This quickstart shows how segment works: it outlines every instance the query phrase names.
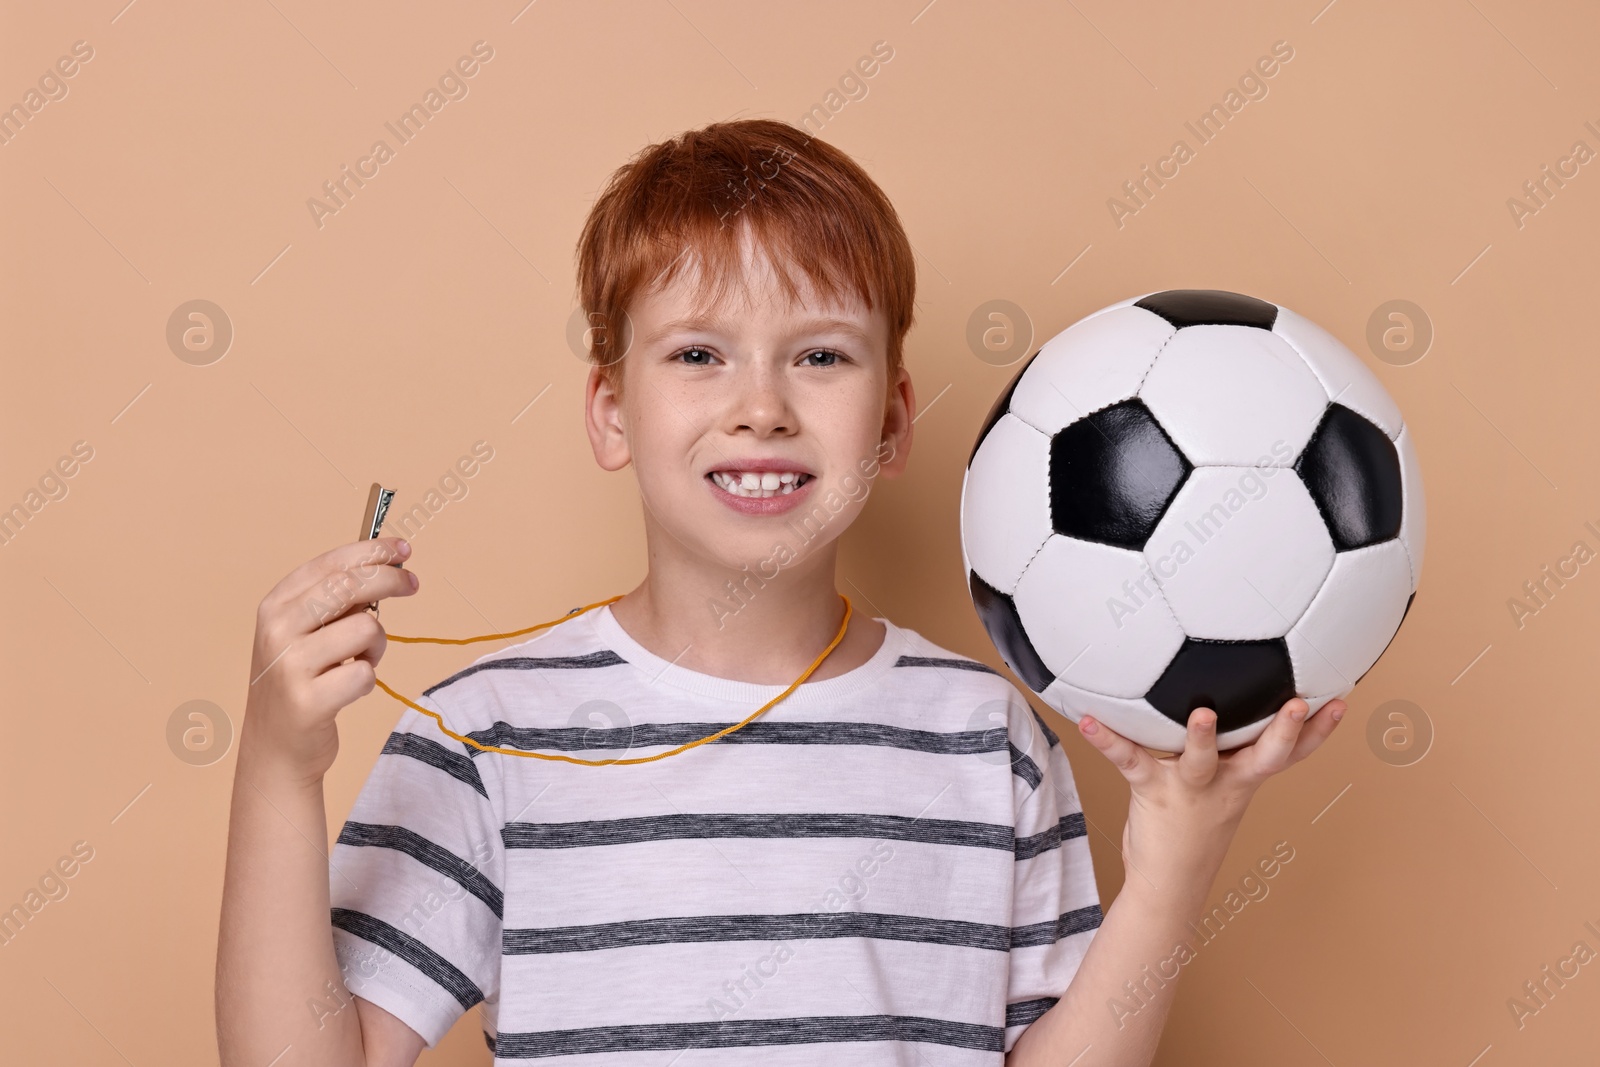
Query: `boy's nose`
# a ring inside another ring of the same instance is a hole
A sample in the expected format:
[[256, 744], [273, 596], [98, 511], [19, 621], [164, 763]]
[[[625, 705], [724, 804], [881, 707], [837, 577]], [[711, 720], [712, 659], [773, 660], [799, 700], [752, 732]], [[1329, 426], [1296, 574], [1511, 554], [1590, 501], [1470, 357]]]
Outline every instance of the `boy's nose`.
[[792, 433], [795, 426], [795, 416], [786, 391], [772, 374], [754, 373], [738, 386], [732, 410], [737, 430], [748, 430], [762, 436], [784, 433]]

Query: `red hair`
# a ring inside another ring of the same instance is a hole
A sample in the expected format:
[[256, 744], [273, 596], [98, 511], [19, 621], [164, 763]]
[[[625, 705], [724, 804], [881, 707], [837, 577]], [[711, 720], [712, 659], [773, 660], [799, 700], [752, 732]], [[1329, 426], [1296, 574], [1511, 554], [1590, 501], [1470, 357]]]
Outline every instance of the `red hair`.
[[[903, 342], [914, 317], [915, 267], [912, 251], [893, 206], [878, 185], [845, 153], [789, 124], [768, 118], [718, 122], [647, 147], [615, 171], [587, 217], [576, 251], [578, 299], [592, 326], [625, 323], [628, 304], [651, 287], [668, 285], [693, 257], [710, 283], [707, 303], [720, 298], [741, 275], [740, 231], [747, 226], [757, 246], [768, 252], [779, 283], [791, 300], [799, 295], [788, 265], [797, 266], [823, 300], [842, 300], [853, 294], [870, 310], [882, 305], [888, 324], [888, 378], [891, 388], [902, 362]], [[596, 351], [610, 338], [622, 338], [621, 332], [590, 329], [588, 356], [620, 393], [622, 357]]]

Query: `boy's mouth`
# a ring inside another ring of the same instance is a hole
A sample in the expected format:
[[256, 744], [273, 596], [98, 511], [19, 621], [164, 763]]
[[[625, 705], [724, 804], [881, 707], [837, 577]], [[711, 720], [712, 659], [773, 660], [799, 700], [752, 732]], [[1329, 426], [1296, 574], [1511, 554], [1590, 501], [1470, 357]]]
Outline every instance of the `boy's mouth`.
[[706, 475], [718, 487], [731, 495], [751, 499], [757, 499], [788, 495], [811, 480], [812, 475], [801, 471], [743, 471], [742, 470], [713, 470]]

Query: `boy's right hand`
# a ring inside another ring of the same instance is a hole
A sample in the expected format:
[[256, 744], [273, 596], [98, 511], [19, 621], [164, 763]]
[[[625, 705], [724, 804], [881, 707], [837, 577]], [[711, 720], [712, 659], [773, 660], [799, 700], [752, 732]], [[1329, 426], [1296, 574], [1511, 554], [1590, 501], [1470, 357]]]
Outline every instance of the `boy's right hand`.
[[411, 549], [401, 537], [384, 537], [341, 545], [296, 568], [269, 592], [258, 607], [250, 683], [240, 751], [299, 782], [318, 782], [333, 763], [338, 747], [336, 712], [375, 688], [375, 669], [388, 643], [383, 627], [365, 605], [392, 596], [410, 595], [418, 590], [416, 574], [388, 564], [408, 559]]

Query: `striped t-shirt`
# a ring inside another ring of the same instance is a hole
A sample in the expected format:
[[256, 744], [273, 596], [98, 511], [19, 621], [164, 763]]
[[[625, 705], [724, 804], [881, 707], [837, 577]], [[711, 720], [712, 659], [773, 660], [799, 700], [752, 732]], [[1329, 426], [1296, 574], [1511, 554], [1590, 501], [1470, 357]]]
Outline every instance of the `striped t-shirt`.
[[[1009, 681], [982, 665], [882, 619], [886, 640], [868, 662], [840, 676], [806, 683], [738, 732], [656, 762], [603, 768], [484, 752], [443, 735], [433, 720], [407, 708], [363, 786], [330, 856], [333, 937], [348, 990], [396, 1015], [433, 1046], [465, 1011], [477, 1006], [496, 1065], [548, 1058], [566, 1067], [601, 1065], [861, 1064], [998, 1065], [1026, 1027], [1064, 995], [1102, 918], [1080, 804], [1062, 744]], [[603, 607], [483, 658], [427, 690], [419, 702], [483, 745], [601, 759], [652, 755], [734, 725], [787, 687], [728, 680], [685, 669], [642, 648]]]

